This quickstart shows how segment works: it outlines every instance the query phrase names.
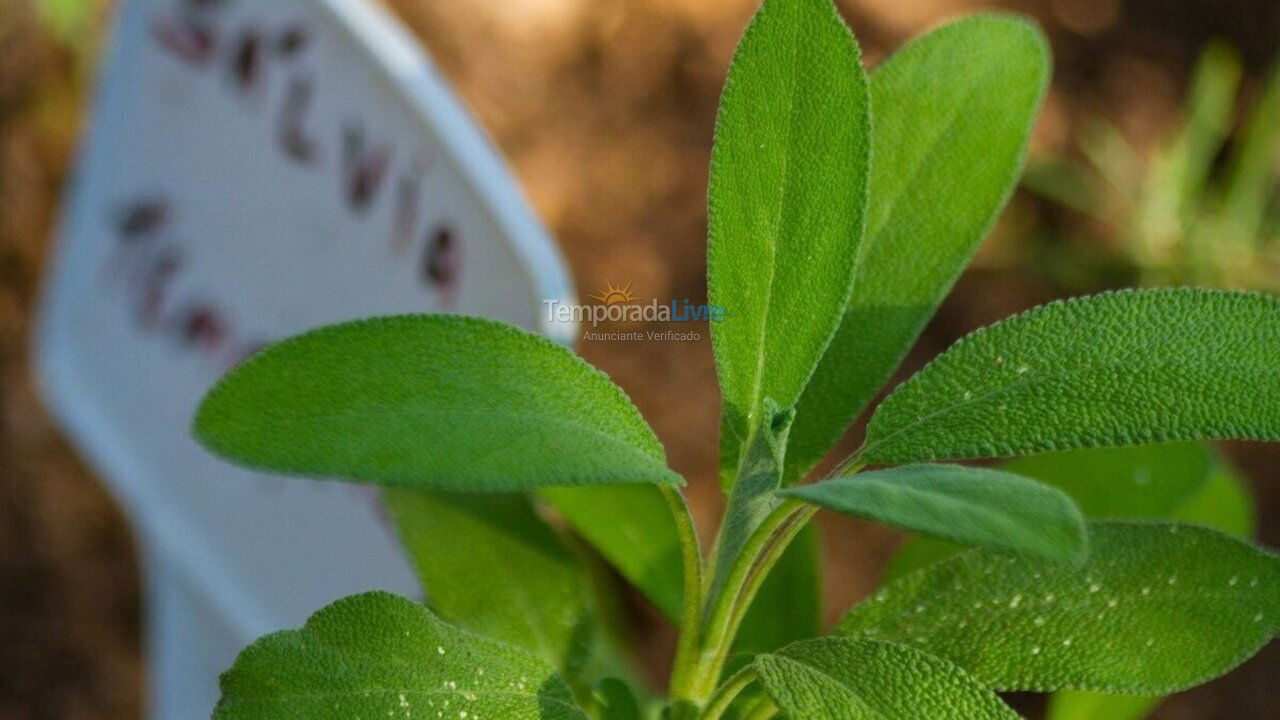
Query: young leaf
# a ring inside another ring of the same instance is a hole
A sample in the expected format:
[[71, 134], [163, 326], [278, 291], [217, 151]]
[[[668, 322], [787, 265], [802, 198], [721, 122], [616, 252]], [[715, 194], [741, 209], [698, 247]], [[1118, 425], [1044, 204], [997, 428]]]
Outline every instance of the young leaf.
[[581, 568], [523, 495], [489, 495], [432, 493], [402, 489], [388, 489], [384, 496], [405, 547], [429, 597], [431, 609], [448, 622], [486, 637], [525, 649], [541, 657], [569, 679], [577, 678], [597, 640]]
[[1115, 292], [1047, 304], [967, 336], [898, 388], [874, 413], [861, 457], [866, 461], [896, 464], [940, 459], [1023, 455], [1071, 448], [1127, 445], [1172, 440], [1235, 438], [1280, 441], [1280, 368], [1273, 360], [1280, 355], [1280, 301], [1264, 295], [1207, 290], [1164, 289]]
[[743, 459], [738, 482], [731, 490], [715, 549], [715, 573], [710, 586], [709, 607], [715, 603], [747, 542], [762, 523], [781, 502], [776, 492], [779, 488], [788, 431], [793, 417], [792, 410], [779, 408], [770, 398], [766, 398], [760, 429], [755, 433]]
[[944, 26], [915, 41], [889, 58], [872, 74], [873, 152], [866, 248], [842, 322], [799, 403], [788, 456], [787, 480], [794, 479], [817, 462], [894, 371], [972, 256], [1010, 196], [1022, 165], [1030, 132], [1050, 76], [1050, 55], [1044, 37], [1032, 23], [1004, 15], [978, 15]]
[[1165, 694], [1200, 684], [1242, 663], [1280, 630], [1280, 558], [1210, 529], [1166, 523], [1102, 522], [1091, 526], [1091, 554], [1083, 569], [1014, 559], [979, 550], [964, 553], [900, 579], [848, 614], [838, 626], [836, 634], [906, 642], [956, 663], [993, 689], [1043, 691], [1072, 689], [1141, 694]]
[[197, 437], [213, 451], [247, 466], [292, 474], [337, 476], [355, 481], [452, 491], [501, 491], [565, 485], [643, 483], [680, 484], [680, 477], [666, 467], [662, 446], [623, 392], [601, 373], [553, 342], [498, 322], [460, 316], [426, 315], [377, 318], [318, 329], [270, 347], [228, 374], [206, 397], [195, 420]]
[[1015, 474], [996, 470], [948, 465], [913, 465], [833, 478], [823, 482], [786, 489], [781, 494], [829, 509], [945, 540], [1058, 561], [1082, 563], [1087, 553], [1087, 529], [1081, 512], [1065, 493]]
[[710, 170], [708, 272], [708, 302], [725, 308], [726, 318], [712, 324], [712, 339], [729, 428], [725, 442], [755, 430], [766, 395], [786, 407], [794, 405], [840, 319], [859, 252], [866, 208], [870, 117], [867, 82], [856, 42], [829, 0], [766, 0], [745, 33], [731, 67], [720, 107]]
[[213, 716], [218, 720], [290, 720], [303, 717], [315, 720], [419, 716], [434, 717], [447, 709], [450, 717], [502, 718], [506, 720], [586, 720], [564, 682], [542, 661], [524, 651], [449, 627], [416, 603], [385, 593], [376, 592], [344, 598], [313, 615], [303, 628], [266, 635], [240, 653], [233, 667], [221, 677], [222, 697]]
[[679, 622], [683, 595], [683, 571], [680, 538], [668, 503], [657, 488], [649, 486], [628, 486], [618, 485], [543, 489], [539, 494], [585, 539], [630, 582], [673, 622]]
[[1019, 717], [994, 694], [953, 664], [910, 647], [883, 642], [837, 638], [825, 638], [793, 644], [774, 654], [765, 654], [756, 660], [755, 669], [764, 688], [787, 717], [808, 720], [1015, 720]]

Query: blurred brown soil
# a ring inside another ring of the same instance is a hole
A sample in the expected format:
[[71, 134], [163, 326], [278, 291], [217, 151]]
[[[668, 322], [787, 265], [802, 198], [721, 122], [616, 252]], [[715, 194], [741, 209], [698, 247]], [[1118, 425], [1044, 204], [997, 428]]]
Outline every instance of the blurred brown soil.
[[[538, 213], [561, 241], [583, 297], [610, 283], [631, 283], [640, 297], [705, 299], [705, 182], [716, 103], [727, 63], [755, 0], [394, 0], [389, 3], [423, 40], [512, 163]], [[85, 100], [87, 55], [53, 41], [35, 23], [28, 0], [0, 0], [0, 718], [138, 718], [145, 674], [140, 652], [138, 571], [124, 517], [62, 439], [37, 400], [31, 377], [28, 341], [39, 276]], [[1057, 83], [1037, 132], [1037, 147], [1063, 148], [1083, 114], [1106, 109], [1134, 139], [1154, 136], [1171, 123], [1186, 71], [1203, 41], [1221, 34], [1242, 48], [1255, 76], [1276, 52], [1277, 6], [1272, 0], [1173, 3], [1150, 0], [1040, 0], [1020, 4], [1046, 23], [1057, 55]], [[627, 389], [667, 446], [672, 466], [690, 478], [695, 512], [705, 535], [711, 532], [721, 502], [714, 478], [718, 399], [709, 342], [704, 327], [699, 342], [584, 342], [580, 352]], [[1056, 212], [1021, 196], [906, 364], [916, 368], [962, 333], [1063, 293], [1025, 270], [1032, 255], [1023, 238], [1030, 217]], [[824, 517], [830, 614], [834, 617], [871, 587], [900, 537], [863, 523]], [[1158, 714], [1162, 720], [1277, 717], [1270, 704], [1280, 651], [1274, 647], [1227, 679], [1170, 701]], [[865, 0], [841, 3], [873, 62], [923, 28], [974, 7], [993, 6], [976, 0]], [[1276, 448], [1244, 445], [1233, 450], [1263, 496], [1264, 539], [1278, 546]], [[644, 612], [646, 662], [656, 676], [671, 645], [670, 631]]]

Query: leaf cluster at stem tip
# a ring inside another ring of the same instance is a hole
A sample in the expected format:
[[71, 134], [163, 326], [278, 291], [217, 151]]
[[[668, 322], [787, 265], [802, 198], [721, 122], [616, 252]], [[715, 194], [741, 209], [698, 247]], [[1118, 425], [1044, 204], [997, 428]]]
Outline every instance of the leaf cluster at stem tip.
[[[340, 600], [297, 629], [268, 635], [244, 651], [224, 677], [217, 718], [457, 717], [466, 720], [638, 720], [661, 712], [667, 720], [821, 720], [1016, 719], [996, 692], [1066, 690], [1158, 696], [1208, 681], [1246, 660], [1280, 632], [1280, 559], [1246, 541], [1239, 484], [1218, 470], [1202, 441], [1231, 438], [1280, 441], [1280, 301], [1263, 295], [1192, 289], [1121, 291], [1045, 305], [970, 334], [894, 390], [873, 412], [862, 447], [825, 478], [806, 478], [901, 362], [1011, 196], [1050, 76], [1048, 45], [1033, 23], [1011, 15], [983, 14], [953, 22], [916, 39], [868, 74], [856, 40], [830, 0], [763, 0], [733, 59], [717, 119], [709, 186], [708, 300], [731, 311], [711, 331], [722, 396], [721, 479], [728, 501], [714, 546], [704, 555], [688, 506], [658, 438], [622, 390], [566, 348], [503, 323], [448, 314], [375, 318], [323, 328], [275, 344], [231, 372], [209, 393], [196, 415], [194, 434], [209, 450], [249, 468], [379, 485], [429, 602], [373, 593]], [[818, 543], [808, 524], [821, 507], [914, 534], [892, 580], [822, 637]], [[640, 684], [628, 661], [635, 643], [613, 569], [680, 627], [667, 698]], [[1022, 458], [997, 467], [956, 465], [956, 460]]]

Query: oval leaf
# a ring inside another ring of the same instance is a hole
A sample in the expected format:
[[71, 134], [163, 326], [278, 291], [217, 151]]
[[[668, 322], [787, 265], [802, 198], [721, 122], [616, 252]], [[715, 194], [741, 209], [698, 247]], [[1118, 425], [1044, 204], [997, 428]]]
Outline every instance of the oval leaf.
[[1087, 529], [1081, 512], [1065, 493], [1021, 476], [996, 470], [948, 465], [913, 465], [834, 478], [820, 483], [792, 488], [780, 493], [823, 507], [906, 530], [955, 542], [1059, 561], [1082, 563], [1087, 553]]
[[1018, 716], [994, 694], [953, 664], [909, 647], [882, 642], [836, 638], [825, 638], [793, 644], [776, 653], [763, 655], [755, 661], [755, 669], [764, 688], [787, 717], [809, 720], [1017, 720]]
[[681, 478], [666, 467], [662, 447], [620, 388], [568, 350], [541, 337], [498, 322], [460, 316], [424, 315], [380, 318], [337, 325], [313, 331], [272, 346], [228, 374], [206, 397], [195, 420], [196, 436], [212, 451], [251, 467], [293, 474], [337, 476], [357, 481], [454, 491], [493, 491], [582, 484], [679, 483]]
[[710, 171], [708, 271], [708, 302], [725, 308], [726, 318], [712, 324], [712, 339], [730, 434], [742, 437], [754, 429], [766, 395], [785, 407], [794, 405], [837, 324], [848, 295], [862, 235], [867, 193], [870, 118], [867, 82], [856, 42], [829, 0], [766, 0], [745, 33], [731, 67], [719, 111]]
[[1264, 295], [1193, 289], [1163, 289], [1114, 292], [1048, 304], [967, 336], [898, 388], [874, 413], [862, 455], [866, 461], [896, 464], [937, 459], [1011, 456], [1074, 448], [1129, 445], [1170, 440], [1227, 439], [1280, 440], [1280, 309], [1280, 301]]
[[1280, 558], [1213, 530], [1167, 523], [1104, 522], [1091, 525], [1091, 555], [1083, 569], [1014, 559], [979, 550], [964, 553], [903, 578], [849, 613], [838, 626], [837, 634], [904, 642], [953, 661], [996, 690], [1048, 691], [1070, 689], [1141, 694], [1167, 694], [1206, 682], [1243, 662], [1269, 641], [1280, 627]]
[[386, 593], [370, 593], [341, 600], [313, 615], [302, 629], [269, 634], [241, 652], [232, 668], [221, 677], [222, 697], [213, 716], [218, 720], [290, 720], [303, 717], [315, 720], [422, 716], [435, 717], [447, 710], [449, 717], [502, 718], [506, 720], [586, 720], [575, 704], [569, 689], [544, 662], [521, 650], [463, 632], [441, 622], [420, 605]]
[[1017, 182], [1034, 120], [1050, 77], [1050, 53], [1044, 37], [1032, 23], [1012, 16], [979, 15], [946, 25], [907, 45], [877, 68], [871, 79], [874, 157], [868, 209], [867, 246], [840, 326], [799, 403], [787, 460], [789, 478], [796, 478], [817, 462], [893, 373], [990, 229]]

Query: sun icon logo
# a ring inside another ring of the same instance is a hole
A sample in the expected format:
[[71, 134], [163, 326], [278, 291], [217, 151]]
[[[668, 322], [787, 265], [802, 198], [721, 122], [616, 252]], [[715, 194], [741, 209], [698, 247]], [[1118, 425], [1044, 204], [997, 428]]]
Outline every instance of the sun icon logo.
[[589, 297], [607, 306], [632, 302], [636, 299], [631, 290], [632, 284], [628, 283], [625, 287], [615, 287], [611, 282], [607, 282], [606, 288], [595, 295]]

